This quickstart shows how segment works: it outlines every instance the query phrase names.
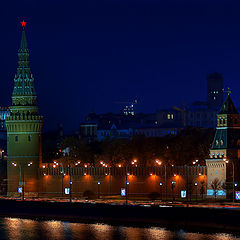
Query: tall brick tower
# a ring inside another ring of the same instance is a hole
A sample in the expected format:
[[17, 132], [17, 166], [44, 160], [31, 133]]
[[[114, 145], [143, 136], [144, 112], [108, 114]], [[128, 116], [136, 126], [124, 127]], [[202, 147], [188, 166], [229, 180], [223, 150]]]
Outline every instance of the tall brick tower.
[[[224, 183], [228, 184], [233, 182], [235, 175], [235, 180], [239, 180], [239, 174], [240, 167], [239, 163], [240, 155], [240, 116], [231, 98], [229, 93], [217, 117], [217, 126], [215, 136], [210, 150], [209, 159], [206, 159], [208, 182], [207, 191], [209, 196], [213, 195], [213, 191], [211, 187], [211, 183], [217, 178], [222, 184]], [[219, 189], [219, 197], [224, 196], [224, 192]], [[233, 173], [234, 165], [235, 166], [234, 175]], [[227, 166], [226, 162], [230, 162]]]
[[29, 52], [27, 44], [25, 29], [26, 22], [22, 21], [21, 23], [23, 28], [21, 42], [18, 52], [18, 65], [17, 72], [14, 79], [14, 87], [12, 95], [12, 105], [10, 108], [10, 116], [6, 118], [8, 161], [7, 165], [8, 183], [8, 195], [12, 196], [18, 194], [18, 187], [22, 187], [22, 188], [26, 195], [35, 195], [38, 191], [38, 171], [39, 165], [42, 160], [41, 139], [41, 134], [43, 123], [43, 117], [39, 115], [36, 103], [36, 95], [34, 87], [34, 79], [29, 66]]

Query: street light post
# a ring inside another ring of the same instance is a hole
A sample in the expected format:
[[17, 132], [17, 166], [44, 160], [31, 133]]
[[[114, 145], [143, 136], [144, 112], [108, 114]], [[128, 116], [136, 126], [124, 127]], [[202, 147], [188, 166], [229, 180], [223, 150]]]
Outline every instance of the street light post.
[[160, 192], [160, 197], [162, 201], [162, 187], [163, 183], [161, 182], [159, 183], [161, 191]]
[[100, 199], [100, 183], [101, 185], [100, 181], [97, 182], [98, 186], [98, 199]]
[[235, 200], [235, 174], [234, 173], [235, 173], [234, 169], [235, 171], [234, 167], [234, 163], [232, 160], [233, 171], [233, 203]]
[[[232, 172], [233, 170], [232, 179], [232, 190], [233, 194], [232, 192], [233, 203], [235, 200], [235, 185], [234, 187], [235, 181], [235, 169], [233, 159], [232, 161]], [[226, 159], [223, 159], [225, 163], [226, 163], [230, 162], [225, 158]]]
[[68, 165], [69, 169], [70, 183], [69, 181], [70, 186], [69, 191], [70, 202], [72, 202], [72, 184], [71, 171], [70, 165]]
[[[21, 164], [19, 164], [12, 162], [12, 164], [14, 167], [18, 166], [19, 170], [19, 182], [22, 187], [22, 200], [24, 201], [25, 186], [24, 177], [24, 166], [23, 164], [23, 168]], [[32, 162], [29, 162], [27, 165], [29, 168], [32, 164]], [[22, 183], [21, 181], [22, 179]]]
[[126, 179], [126, 205], [128, 205], [128, 189], [129, 181], [127, 181], [127, 176]]
[[197, 200], [197, 189], [198, 183], [196, 181], [194, 185], [196, 186], [196, 202]]

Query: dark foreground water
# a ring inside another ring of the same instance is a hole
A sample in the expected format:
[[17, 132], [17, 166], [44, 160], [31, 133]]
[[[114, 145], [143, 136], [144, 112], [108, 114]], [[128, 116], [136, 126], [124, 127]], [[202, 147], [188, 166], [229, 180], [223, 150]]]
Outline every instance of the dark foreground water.
[[207, 239], [212, 240], [221, 240], [240, 239], [240, 236], [230, 234], [216, 233], [212, 234], [206, 233], [196, 233], [186, 232], [182, 230], [178, 231], [173, 231], [158, 227], [139, 228], [135, 227], [113, 226], [105, 224], [93, 224], [73, 223], [57, 221], [39, 221], [14, 218], [0, 218], [0, 239], [10, 239], [14, 240], [23, 239], [57, 239], [84, 239], [89, 240], [93, 239], [100, 240], [115, 240], [122, 239], [135, 240], [142, 239], [146, 240], [173, 239], [203, 240]]

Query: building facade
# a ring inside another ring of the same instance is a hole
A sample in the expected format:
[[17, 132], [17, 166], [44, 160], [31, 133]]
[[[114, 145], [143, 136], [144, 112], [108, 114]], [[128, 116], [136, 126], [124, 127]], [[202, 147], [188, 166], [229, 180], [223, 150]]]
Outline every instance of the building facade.
[[225, 198], [226, 189], [230, 184], [234, 189], [235, 181], [239, 181], [239, 177], [240, 141], [240, 116], [229, 94], [228, 95], [217, 117], [217, 126], [215, 136], [210, 150], [209, 159], [206, 159], [206, 164], [208, 171], [208, 179], [207, 186], [208, 190], [208, 195], [211, 196], [214, 194], [213, 185], [218, 185], [216, 191], [218, 196], [224, 196]]
[[223, 100], [224, 95], [223, 90], [224, 86], [223, 82], [223, 78], [222, 74], [216, 73], [212, 73], [207, 76], [207, 102], [210, 109], [212, 109], [219, 110], [223, 103], [224, 98]]
[[[39, 115], [36, 100], [36, 95], [34, 87], [34, 79], [29, 66], [29, 53], [24, 26], [24, 20], [23, 22], [23, 28], [21, 42], [18, 52], [18, 65], [17, 72], [14, 79], [14, 86], [12, 96], [12, 105], [10, 108], [10, 116], [6, 117], [7, 139], [8, 158], [7, 163], [8, 185], [8, 195], [15, 195], [19, 187], [26, 188], [25, 191], [33, 195], [37, 193], [39, 189], [38, 186], [38, 171], [39, 165], [42, 159], [41, 140], [41, 134], [43, 122], [43, 117]], [[26, 185], [26, 181], [29, 183]]]

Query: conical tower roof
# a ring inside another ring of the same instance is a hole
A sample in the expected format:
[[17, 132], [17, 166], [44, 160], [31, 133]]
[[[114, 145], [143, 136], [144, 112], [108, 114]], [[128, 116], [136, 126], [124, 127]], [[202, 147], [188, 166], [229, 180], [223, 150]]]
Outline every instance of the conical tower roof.
[[222, 106], [220, 111], [219, 114], [238, 114], [238, 112], [230, 96], [231, 95], [228, 95], [223, 105]]
[[28, 51], [27, 41], [25, 31], [25, 29], [23, 29], [22, 33], [21, 44], [20, 42], [20, 47], [19, 51]]

